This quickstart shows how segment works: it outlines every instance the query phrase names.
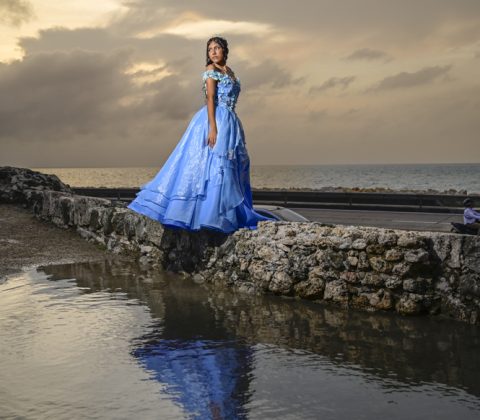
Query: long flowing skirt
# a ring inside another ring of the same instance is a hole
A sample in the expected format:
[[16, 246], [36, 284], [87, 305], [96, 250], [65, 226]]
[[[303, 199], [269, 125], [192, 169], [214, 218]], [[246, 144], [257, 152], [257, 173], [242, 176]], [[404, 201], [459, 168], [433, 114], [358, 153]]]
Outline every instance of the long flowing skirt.
[[216, 107], [216, 118], [218, 134], [214, 148], [208, 147], [207, 138], [209, 129], [207, 109], [205, 105], [195, 114], [180, 141], [163, 166], [153, 179], [142, 186], [136, 197], [127, 207], [133, 210], [147, 216], [167, 226], [195, 231], [204, 228], [230, 233], [240, 228], [256, 229], [258, 221], [269, 219], [255, 212], [253, 208], [249, 172], [250, 162], [245, 143], [242, 125], [235, 113], [222, 106]]

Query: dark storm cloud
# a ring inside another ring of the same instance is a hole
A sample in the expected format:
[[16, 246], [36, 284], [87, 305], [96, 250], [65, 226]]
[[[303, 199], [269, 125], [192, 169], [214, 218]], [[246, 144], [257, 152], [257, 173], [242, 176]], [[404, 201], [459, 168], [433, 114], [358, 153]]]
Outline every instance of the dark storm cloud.
[[407, 0], [402, 1], [368, 0], [348, 0], [334, 2], [330, 0], [301, 0], [294, 2], [283, 2], [279, 8], [278, 0], [243, 0], [226, 4], [224, 0], [212, 0], [207, 2], [166, 0], [162, 1], [160, 6], [157, 0], [133, 0], [125, 3], [130, 9], [118, 22], [118, 27], [124, 30], [138, 30], [142, 28], [160, 26], [182, 13], [196, 13], [209, 19], [224, 19], [234, 21], [267, 22], [277, 28], [296, 29], [319, 36], [348, 39], [357, 38], [359, 33], [368, 34], [370, 38], [382, 43], [387, 42], [392, 45], [417, 44], [441, 29], [444, 23], [451, 25], [458, 23], [457, 34], [459, 38], [455, 39], [445, 38], [444, 43], [455, 43], [461, 38], [460, 33], [467, 32], [469, 40], [475, 35], [480, 36], [480, 24], [464, 25], [465, 21], [469, 21], [480, 14], [480, 2], [476, 0]]
[[[164, 117], [168, 120], [176, 120], [185, 121], [192, 112], [198, 107], [202, 93], [200, 83], [194, 85], [190, 84], [182, 87], [182, 77], [172, 75], [164, 78], [158, 82], [154, 82], [144, 86], [143, 90], [154, 92], [152, 96], [143, 100], [142, 104], [138, 106], [136, 112], [139, 118], [143, 117], [148, 113], [154, 113]], [[192, 97], [197, 99], [192, 102]]]
[[344, 90], [355, 80], [356, 76], [349, 76], [345, 77], [333, 77], [329, 79], [319, 86], [315, 86], [311, 87], [309, 93], [313, 94], [316, 93], [323, 92], [330, 89], [338, 87], [342, 90]]
[[26, 55], [50, 51], [68, 51], [75, 49], [107, 53], [116, 48], [130, 48], [132, 52], [132, 59], [139, 60], [146, 60], [163, 58], [167, 61], [174, 61], [179, 65], [183, 65], [181, 60], [197, 56], [203, 60], [203, 42], [189, 40], [176, 36], [164, 34], [148, 39], [140, 39], [127, 35], [123, 35], [109, 28], [81, 28], [77, 29], [55, 28], [39, 31], [38, 37], [24, 37], [20, 39], [19, 46], [24, 50]]
[[[160, 34], [148, 39], [138, 39], [128, 35], [122, 36], [109, 28], [103, 29], [78, 29], [72, 30], [60, 28], [39, 31], [39, 38], [25, 37], [20, 40], [19, 46], [23, 48], [27, 55], [48, 51], [69, 51], [73, 48], [89, 51], [95, 51], [106, 54], [113, 49], [121, 46], [131, 49], [131, 61], [153, 61], [160, 60], [164, 63], [163, 68], [167, 69], [174, 73], [183, 75], [184, 79], [194, 82], [198, 80], [204, 70], [205, 50], [205, 40], [188, 40], [182, 37], [166, 34]], [[241, 79], [243, 87], [255, 88], [266, 85], [276, 88], [282, 88], [303, 83], [304, 79], [300, 77], [295, 78], [292, 74], [273, 59], [266, 59], [252, 65], [245, 61], [236, 61], [234, 69]], [[238, 40], [247, 42], [253, 38], [245, 35], [239, 36], [229, 36], [230, 45], [236, 45]], [[151, 86], [152, 90], [157, 86]]]
[[426, 67], [416, 72], [408, 73], [410, 72], [402, 72], [392, 76], [386, 77], [370, 90], [376, 91], [387, 90], [402, 88], [410, 88], [431, 83], [443, 77], [445, 78], [448, 74], [452, 67], [450, 64], [446, 66], [436, 66]]
[[136, 86], [129, 75], [125, 74], [125, 70], [130, 64], [131, 51], [120, 50], [105, 54], [77, 50], [67, 53], [60, 52], [37, 54], [27, 57], [22, 61], [0, 65], [0, 139], [14, 139], [27, 142], [35, 141], [64, 142], [78, 136], [91, 135], [101, 142], [106, 132], [115, 133], [125, 128], [131, 123], [138, 125], [150, 123], [152, 119], [166, 119], [185, 118], [194, 105], [190, 99], [196, 91], [189, 85], [185, 86], [180, 78], [172, 76], [151, 84]]
[[369, 48], [363, 48], [355, 51], [344, 59], [347, 60], [364, 60], [369, 61], [380, 60], [386, 62], [392, 59], [389, 54], [383, 51]]
[[[165, 63], [165, 67], [177, 74], [182, 74], [187, 80], [196, 80], [205, 67], [205, 40], [189, 39], [174, 35], [166, 34], [158, 34], [151, 38], [136, 38], [129, 34], [120, 34], [111, 27], [106, 28], [83, 28], [71, 30], [64, 28], [54, 28], [40, 31], [38, 37], [25, 37], [20, 39], [19, 45], [27, 55], [49, 51], [53, 52], [77, 49], [101, 52], [105, 54], [118, 47], [131, 48], [131, 61], [152, 61], [161, 60]], [[245, 85], [256, 87], [267, 84], [273, 87], [282, 88], [291, 85], [300, 84], [304, 81], [303, 77], [294, 78], [291, 73], [273, 59], [266, 59], [253, 65], [245, 61], [236, 61], [235, 70]], [[242, 34], [244, 35], [233, 35], [228, 37], [230, 45], [237, 45], [254, 41], [254, 36]]]
[[69, 53], [51, 53], [39, 54], [27, 57], [22, 61], [0, 65], [0, 137], [14, 136], [22, 140], [34, 140], [30, 135], [46, 140], [61, 140], [64, 133], [71, 132], [85, 132], [92, 131], [111, 109], [115, 102], [128, 92], [128, 82], [121, 76], [127, 56], [127, 52], [118, 52], [108, 56], [80, 51], [74, 51]]
[[0, 24], [5, 24], [13, 26], [19, 26], [24, 23], [32, 19], [34, 16], [33, 8], [30, 2], [23, 0], [0, 0]]
[[26, 55], [49, 51], [70, 51], [73, 49], [96, 51], [103, 51], [107, 52], [121, 45], [121, 39], [102, 28], [82, 28], [70, 30], [66, 28], [57, 27], [55, 28], [40, 30], [37, 36], [33, 37], [20, 37], [18, 45], [25, 51]]
[[250, 89], [257, 88], [261, 86], [268, 85], [274, 88], [284, 88], [293, 85], [298, 85], [304, 82], [304, 78], [294, 78], [290, 72], [283, 68], [278, 63], [270, 59], [268, 59], [253, 66], [244, 61], [238, 63], [237, 67], [235, 70], [241, 79], [242, 85], [246, 86]]
[[[224, 32], [232, 48], [229, 62], [243, 83], [239, 109], [244, 122], [254, 158], [263, 163], [311, 163], [345, 159], [345, 150], [352, 148], [349, 159], [371, 161], [382, 157], [371, 158], [371, 148], [381, 149], [387, 136], [396, 136], [395, 159], [408, 160], [412, 149], [419, 152], [418, 159], [431, 160], [432, 145], [451, 137], [468, 139], [471, 150], [478, 150], [478, 144], [472, 140], [478, 131], [478, 105], [441, 117], [450, 111], [447, 106], [440, 108], [431, 88], [427, 97], [422, 87], [450, 77], [450, 66], [437, 66], [450, 46], [463, 45], [468, 52], [480, 37], [480, 0], [408, 0], [393, 3], [382, 0], [301, 0], [279, 4], [278, 0], [244, 0], [240, 2], [171, 0], [128, 0], [124, 9], [99, 28], [53, 28], [41, 30], [37, 36], [19, 39], [25, 58], [9, 65], [0, 65], [0, 158], [7, 164], [9, 159], [36, 159], [37, 165], [148, 165], [163, 159], [180, 138], [192, 113], [202, 105], [201, 76], [205, 62], [205, 41], [212, 33], [200, 39], [162, 33], [165, 28], [198, 20], [242, 22], [264, 25], [269, 29], [262, 34]], [[418, 138], [411, 140], [411, 150], [401, 142], [403, 135], [396, 126], [408, 127], [416, 113], [397, 99], [402, 95], [400, 88], [410, 88], [414, 102], [426, 110], [422, 120], [416, 119]], [[347, 98], [334, 98], [330, 95], [308, 96], [307, 76], [311, 93], [349, 91], [350, 86], [380, 80], [370, 91], [388, 91], [388, 95], [359, 95]], [[461, 84], [454, 80], [437, 94], [446, 105], [451, 97], [466, 97], [469, 89], [459, 90]], [[376, 67], [375, 76], [366, 70], [365, 62], [380, 63], [395, 55], [395, 62]], [[55, 155], [37, 158], [37, 152], [45, 146], [55, 145]], [[161, 80], [139, 84], [160, 72], [170, 74]], [[329, 144], [330, 150], [324, 154], [318, 138]], [[150, 65], [133, 71], [131, 66], [145, 61]], [[454, 77], [462, 77], [463, 68], [459, 62]], [[298, 147], [291, 147], [291, 138], [298, 138]], [[449, 150], [439, 155], [448, 160], [451, 155]], [[443, 131], [434, 132], [441, 118]], [[275, 154], [271, 153], [272, 143], [279, 147]], [[400, 73], [405, 68], [421, 70]], [[463, 85], [475, 83], [463, 78]], [[330, 61], [322, 61], [325, 51]], [[435, 63], [424, 61], [434, 56]]]

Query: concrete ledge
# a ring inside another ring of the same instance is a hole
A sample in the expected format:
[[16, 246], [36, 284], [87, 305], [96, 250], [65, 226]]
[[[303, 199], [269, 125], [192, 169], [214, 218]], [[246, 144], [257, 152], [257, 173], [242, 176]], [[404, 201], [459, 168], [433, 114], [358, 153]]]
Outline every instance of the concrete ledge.
[[102, 245], [112, 252], [134, 254], [141, 263], [191, 274], [195, 281], [233, 286], [248, 293], [268, 293], [317, 301], [325, 301], [340, 306], [374, 310], [393, 311], [405, 315], [421, 314], [442, 315], [474, 324], [480, 324], [480, 238], [454, 234], [415, 232], [346, 226], [329, 226], [318, 223], [264, 222], [254, 231], [242, 229], [229, 236], [207, 231], [193, 232], [165, 229], [158, 223], [104, 199], [74, 195], [67, 191], [55, 191], [8, 183], [4, 176], [0, 189], [0, 196], [3, 201], [24, 203], [39, 217], [60, 227], [74, 229], [85, 239]]

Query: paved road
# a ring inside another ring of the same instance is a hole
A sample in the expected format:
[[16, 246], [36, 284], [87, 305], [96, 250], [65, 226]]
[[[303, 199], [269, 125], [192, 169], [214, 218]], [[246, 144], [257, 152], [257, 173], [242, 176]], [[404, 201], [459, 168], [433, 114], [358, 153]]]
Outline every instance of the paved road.
[[428, 231], [434, 231], [449, 232], [451, 227], [450, 222], [463, 222], [461, 214], [439, 213], [394, 212], [390, 211], [348, 210], [315, 209], [305, 208], [296, 208], [292, 209], [312, 221], [345, 225], [370, 226], [398, 229]]

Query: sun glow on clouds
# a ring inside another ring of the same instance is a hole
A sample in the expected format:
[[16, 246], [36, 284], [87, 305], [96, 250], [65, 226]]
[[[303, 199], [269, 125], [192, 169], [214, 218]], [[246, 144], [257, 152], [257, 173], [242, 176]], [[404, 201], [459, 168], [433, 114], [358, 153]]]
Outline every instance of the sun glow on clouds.
[[158, 81], [172, 74], [166, 67], [165, 63], [161, 62], [138, 62], [131, 66], [125, 73], [131, 76], [134, 83], [138, 85], [141, 85]]
[[118, 13], [126, 8], [120, 4], [120, 0], [103, 0], [100, 2], [96, 0], [63, 0], [60, 2], [53, 2], [50, 0], [35, 0], [32, 4], [33, 15], [23, 23], [17, 26], [7, 25], [1, 25], [0, 48], [0, 62], [10, 62], [14, 60], [23, 58], [24, 53], [22, 49], [17, 46], [17, 40], [21, 37], [37, 37], [40, 30], [48, 28], [57, 27], [72, 29], [87, 27], [102, 27], [107, 25], [113, 13]]
[[195, 17], [187, 20], [183, 19], [174, 23], [166, 28], [155, 30], [151, 30], [143, 32], [137, 35], [138, 38], [147, 39], [160, 34], [168, 34], [180, 36], [191, 39], [204, 39], [206, 34], [210, 34], [214, 35], [223, 33], [227, 34], [244, 34], [260, 36], [273, 32], [271, 25], [260, 23], [241, 21], [236, 21], [204, 19], [199, 17]]

